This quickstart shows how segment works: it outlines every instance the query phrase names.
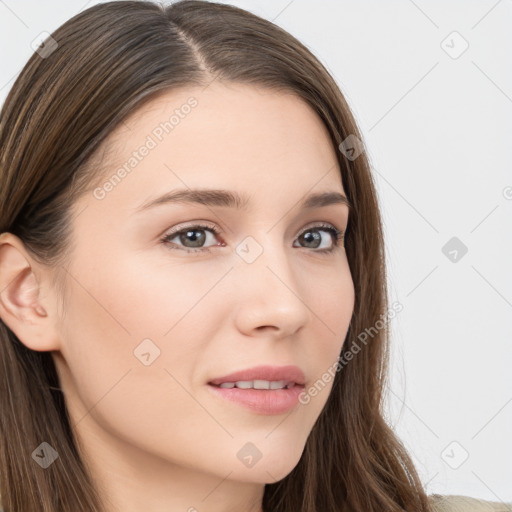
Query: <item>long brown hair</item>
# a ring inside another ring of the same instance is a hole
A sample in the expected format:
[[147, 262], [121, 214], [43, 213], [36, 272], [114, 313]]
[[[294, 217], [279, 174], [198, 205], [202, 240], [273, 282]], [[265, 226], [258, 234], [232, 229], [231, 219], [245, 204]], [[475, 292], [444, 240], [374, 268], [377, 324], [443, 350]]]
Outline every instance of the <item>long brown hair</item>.
[[[384, 419], [383, 403], [387, 376], [389, 335], [385, 319], [388, 314], [383, 231], [375, 186], [365, 151], [355, 158], [337, 149], [348, 136], [362, 138], [346, 101], [329, 72], [302, 43], [273, 23], [234, 6], [198, 0], [182, 0], [167, 6], [145, 1], [117, 1], [98, 4], [74, 16], [51, 34], [56, 43], [31, 56], [8, 94], [0, 115], [0, 232], [11, 232], [19, 237], [35, 259], [55, 269], [55, 286], [64, 293], [62, 270], [70, 253], [70, 207], [97, 179], [103, 140], [130, 114], [161, 93], [183, 86], [206, 86], [213, 80], [231, 81], [291, 92], [308, 102], [324, 122], [337, 152], [344, 189], [353, 206], [344, 243], [355, 289], [355, 307], [343, 349], [373, 326], [372, 336], [353, 359], [337, 370], [330, 396], [310, 434], [300, 461], [286, 478], [265, 486], [263, 505], [265, 512], [314, 512], [429, 511], [428, 499], [409, 454]], [[0, 321], [0, 493], [7, 512], [100, 512], [104, 507], [77, 448], [51, 353], [30, 350]], [[58, 448], [59, 460], [44, 471], [32, 461], [31, 453], [44, 441]]]

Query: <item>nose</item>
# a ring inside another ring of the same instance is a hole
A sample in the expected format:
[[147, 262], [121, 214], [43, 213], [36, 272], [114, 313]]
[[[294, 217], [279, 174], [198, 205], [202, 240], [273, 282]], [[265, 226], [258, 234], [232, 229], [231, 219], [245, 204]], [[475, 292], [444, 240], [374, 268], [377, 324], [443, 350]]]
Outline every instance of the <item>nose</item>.
[[265, 246], [253, 244], [244, 245], [245, 249], [261, 252], [254, 261], [244, 256], [236, 262], [232, 277], [236, 282], [236, 292], [234, 296], [236, 301], [235, 312], [235, 321], [238, 328], [241, 332], [249, 336], [267, 336], [271, 335], [277, 338], [283, 338], [292, 335], [306, 325], [311, 319], [311, 312], [307, 304], [308, 298], [311, 298], [311, 283], [307, 283], [305, 276], [300, 276], [300, 266], [293, 263], [291, 251], [267, 238], [268, 242]]

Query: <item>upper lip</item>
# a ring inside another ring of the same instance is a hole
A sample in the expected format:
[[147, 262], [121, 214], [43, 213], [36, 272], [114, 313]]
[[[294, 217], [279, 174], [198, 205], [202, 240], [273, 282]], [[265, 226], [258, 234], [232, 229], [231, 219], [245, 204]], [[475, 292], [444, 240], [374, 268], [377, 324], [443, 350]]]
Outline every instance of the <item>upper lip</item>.
[[263, 380], [270, 381], [279, 381], [283, 380], [289, 382], [294, 382], [299, 385], [304, 385], [305, 381], [305, 377], [303, 371], [298, 367], [294, 365], [280, 366], [261, 365], [229, 374], [221, 377], [215, 378], [209, 381], [209, 384], [218, 385], [229, 382]]

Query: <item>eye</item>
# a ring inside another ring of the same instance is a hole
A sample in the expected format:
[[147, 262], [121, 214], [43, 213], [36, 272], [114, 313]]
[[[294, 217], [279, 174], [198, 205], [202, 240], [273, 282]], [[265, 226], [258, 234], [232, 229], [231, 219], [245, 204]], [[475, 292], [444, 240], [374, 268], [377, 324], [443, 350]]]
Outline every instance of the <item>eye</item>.
[[[220, 231], [213, 225], [192, 225], [183, 229], [173, 231], [165, 236], [161, 241], [166, 244], [169, 244], [169, 247], [174, 249], [176, 248], [184, 250], [187, 252], [199, 252], [197, 251], [205, 252], [210, 251], [210, 247], [202, 247], [202, 246], [208, 237], [200, 232], [205, 232], [205, 231], [217, 236], [220, 235]], [[191, 243], [190, 247], [186, 245], [174, 247], [172, 245], [178, 245], [170, 241], [177, 237], [181, 244]], [[224, 243], [215, 245], [224, 246]]]
[[[204, 247], [205, 243], [209, 237], [202, 233], [207, 232], [214, 238], [222, 233], [213, 225], [195, 224], [181, 229], [177, 228], [163, 237], [160, 241], [172, 249], [178, 249], [193, 253], [204, 252], [209, 252], [213, 246], [226, 246], [224, 242], [219, 243]], [[322, 224], [309, 227], [301, 232], [297, 239], [301, 243], [306, 244], [306, 248], [313, 248], [314, 252], [325, 253], [330, 253], [339, 248], [343, 245], [344, 232], [329, 224]], [[321, 232], [330, 234], [331, 244], [327, 241], [327, 237], [321, 235]], [[178, 239], [179, 243], [173, 242], [174, 239]]]
[[[301, 232], [298, 238], [301, 242], [308, 244], [311, 249], [311, 247], [318, 250], [314, 252], [327, 253], [332, 252], [343, 245], [344, 237], [344, 232], [329, 224], [318, 225], [312, 226]], [[334, 241], [333, 245], [328, 245], [317, 249], [323, 243], [323, 237], [318, 233], [321, 232], [328, 233]]]

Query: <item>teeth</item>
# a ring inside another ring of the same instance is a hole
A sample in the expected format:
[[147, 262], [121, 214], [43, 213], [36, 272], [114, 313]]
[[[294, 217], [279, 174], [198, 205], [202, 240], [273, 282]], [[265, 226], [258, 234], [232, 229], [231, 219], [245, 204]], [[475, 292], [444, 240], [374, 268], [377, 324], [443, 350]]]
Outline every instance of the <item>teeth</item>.
[[219, 387], [224, 388], [233, 388], [235, 387], [235, 383], [226, 382], [219, 385]]
[[278, 389], [289, 388], [293, 387], [295, 383], [283, 380], [279, 381], [253, 380], [255, 381], [246, 381], [228, 382], [220, 384], [220, 387], [225, 388], [232, 388], [236, 387], [242, 389]]

